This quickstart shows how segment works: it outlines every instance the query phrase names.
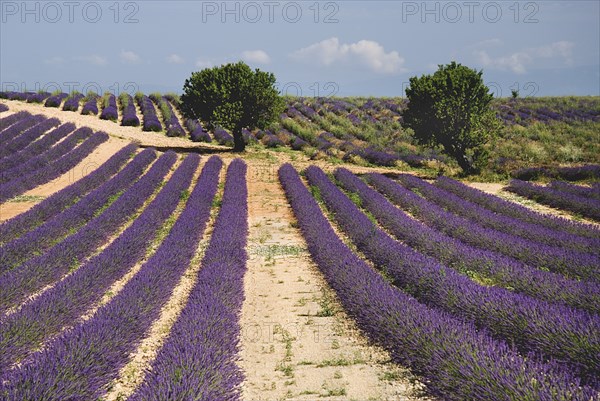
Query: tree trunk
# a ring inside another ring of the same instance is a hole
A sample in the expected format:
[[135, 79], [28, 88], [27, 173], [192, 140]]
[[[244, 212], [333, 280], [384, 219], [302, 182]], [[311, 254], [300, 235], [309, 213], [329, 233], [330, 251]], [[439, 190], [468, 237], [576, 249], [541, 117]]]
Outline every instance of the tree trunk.
[[234, 146], [233, 151], [236, 152], [244, 152], [246, 146], [243, 137], [242, 133], [241, 128], [238, 129], [236, 128], [233, 133], [234, 139]]
[[466, 156], [466, 155], [462, 154], [456, 156], [456, 159], [463, 172], [465, 175], [469, 175], [473, 174], [477, 171], [476, 170]]

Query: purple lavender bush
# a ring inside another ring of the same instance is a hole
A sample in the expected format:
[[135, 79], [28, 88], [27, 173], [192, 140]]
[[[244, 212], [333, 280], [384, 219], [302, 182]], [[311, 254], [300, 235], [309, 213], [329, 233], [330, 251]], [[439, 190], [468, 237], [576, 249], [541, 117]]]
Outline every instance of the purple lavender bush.
[[45, 102], [45, 107], [52, 107], [59, 108], [62, 103], [68, 96], [68, 94], [64, 93], [58, 93], [60, 94], [53, 95], [47, 98]]
[[118, 111], [116, 99], [115, 95], [107, 93], [103, 96], [102, 103], [103, 109], [99, 119], [110, 120], [114, 122], [118, 121]]
[[390, 352], [393, 361], [411, 367], [415, 373], [422, 375], [427, 379], [427, 390], [433, 395], [449, 400], [486, 400], [557, 399], [588, 400], [595, 396], [596, 391], [590, 387], [580, 386], [578, 379], [557, 362], [542, 362], [532, 355], [525, 358], [504, 342], [492, 339], [486, 331], [480, 331], [471, 323], [465, 322], [437, 309], [426, 306], [394, 287], [349, 249], [338, 237], [291, 165], [285, 164], [279, 169], [279, 178], [296, 217], [301, 231], [307, 242], [309, 251], [328, 283], [335, 291], [344, 308], [371, 340], [380, 344]]
[[[474, 322], [479, 329], [485, 328], [494, 336], [516, 345], [523, 353], [536, 352], [548, 359], [562, 360], [570, 365], [570, 369], [588, 382], [593, 381], [594, 372], [600, 366], [593, 356], [600, 351], [600, 317], [562, 306], [552, 305], [521, 294], [516, 294], [503, 288], [483, 286], [430, 258], [395, 240], [373, 222], [338, 188], [331, 182], [323, 171], [314, 165], [305, 170], [308, 182], [319, 189], [319, 193], [341, 229], [364, 255], [393, 279], [393, 283], [423, 303], [446, 311], [459, 318]], [[520, 325], [521, 318], [529, 323], [524, 327]], [[384, 203], [377, 206], [387, 205], [392, 210], [395, 206]]]
[[97, 115], [99, 111], [98, 106], [98, 95], [94, 93], [90, 93], [85, 97], [84, 102], [84, 104], [81, 113], [83, 115]]
[[558, 191], [552, 188], [537, 185], [524, 181], [513, 179], [505, 189], [509, 191], [533, 200], [540, 203], [556, 208], [569, 211], [600, 222], [600, 200], [587, 198], [563, 191]]
[[242, 370], [236, 365], [240, 332], [239, 317], [244, 297], [244, 274], [246, 270], [247, 212], [246, 164], [240, 159], [235, 159], [230, 163], [227, 173], [222, 203], [208, 247], [202, 261], [196, 284], [193, 288], [187, 303], [147, 374], [144, 383], [131, 397], [131, 401], [144, 400], [185, 399], [220, 401], [240, 399], [240, 385], [243, 379]]
[[70, 111], [77, 112], [79, 108], [80, 104], [80, 102], [84, 97], [84, 95], [79, 93], [72, 93], [66, 100], [63, 106], [63, 111]]
[[138, 93], [135, 98], [139, 105], [142, 112], [143, 118], [143, 131], [147, 131], [160, 132], [163, 128], [160, 121], [156, 115], [156, 111], [150, 98], [142, 93]]
[[122, 93], [119, 98], [121, 104], [122, 118], [121, 126], [132, 126], [136, 127], [140, 125], [140, 121], [137, 115], [136, 108], [132, 96], [127, 93]]
[[[25, 233], [35, 228], [72, 205], [80, 198], [106, 181], [122, 167], [130, 158], [137, 148], [136, 144], [129, 144], [117, 152], [106, 162], [89, 174], [77, 181], [48, 197], [25, 212], [5, 221], [0, 224], [0, 244], [4, 244], [19, 237]], [[70, 123], [62, 125], [44, 137], [55, 136], [57, 140], [62, 138], [74, 130], [76, 125]]]

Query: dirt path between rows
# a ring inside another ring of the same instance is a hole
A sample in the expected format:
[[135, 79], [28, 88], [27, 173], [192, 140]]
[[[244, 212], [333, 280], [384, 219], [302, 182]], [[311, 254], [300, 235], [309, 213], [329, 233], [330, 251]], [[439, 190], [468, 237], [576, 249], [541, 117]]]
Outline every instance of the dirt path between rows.
[[248, 269], [245, 279], [245, 298], [240, 322], [242, 329], [240, 364], [246, 375], [242, 399], [247, 400], [313, 400], [319, 397], [327, 397], [332, 400], [407, 400], [416, 399], [418, 391], [409, 381], [407, 371], [389, 361], [389, 356], [382, 350], [367, 343], [338, 304], [337, 300], [308, 254], [305, 241], [294, 224], [295, 219], [278, 182], [275, 168], [267, 169], [263, 164], [249, 163], [248, 175], [249, 203], [249, 254]]

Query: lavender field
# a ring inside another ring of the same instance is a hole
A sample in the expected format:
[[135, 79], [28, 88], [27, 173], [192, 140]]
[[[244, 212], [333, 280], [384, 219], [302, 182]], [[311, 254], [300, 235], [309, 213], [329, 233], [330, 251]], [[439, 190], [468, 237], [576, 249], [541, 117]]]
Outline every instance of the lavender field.
[[[271, 129], [243, 132], [250, 149], [240, 156], [227, 150], [234, 138], [228, 131], [199, 120], [183, 119], [176, 96], [2, 93], [0, 115], [0, 398], [8, 400], [238, 400], [265, 397], [348, 399], [348, 393], [371, 399], [507, 400], [597, 400], [600, 387], [600, 203], [598, 160], [590, 156], [589, 164], [553, 165], [516, 169], [492, 191], [481, 191], [472, 183], [443, 175], [431, 180], [432, 164], [448, 162], [443, 155], [405, 142], [400, 131], [397, 143], [384, 136], [402, 120], [403, 103], [391, 100], [288, 99], [285, 113]], [[542, 126], [598, 127], [597, 98], [558, 105], [555, 113], [527, 102], [530, 117], [505, 117], [525, 111], [510, 101], [495, 106], [508, 128], [540, 130]], [[146, 144], [143, 140], [158, 137], [166, 144], [160, 149]], [[120, 134], [137, 135], [135, 144]], [[389, 382], [406, 383], [402, 391]]]
[[[244, 132], [244, 141], [248, 144], [278, 151], [299, 150], [314, 160], [344, 161], [363, 166], [422, 168], [428, 175], [447, 174], [456, 175], [456, 164], [438, 149], [416, 145], [409, 130], [402, 127], [403, 113], [407, 104], [406, 99], [348, 98], [300, 98], [288, 97], [285, 111], [279, 120], [266, 129]], [[597, 180], [600, 175], [600, 146], [596, 136], [600, 125], [600, 99], [596, 97], [496, 99], [493, 108], [504, 129], [494, 148], [489, 164], [480, 177], [485, 180], [497, 180], [509, 177], [557, 177], [564, 180]], [[187, 138], [194, 142], [229, 146], [233, 145], [233, 135], [220, 127], [212, 128], [205, 122], [181, 117], [179, 95], [154, 93], [147, 96], [139, 92], [134, 96], [123, 93], [118, 98], [107, 93], [103, 96], [59, 93], [1, 92], [0, 98], [41, 104], [87, 115], [96, 115], [124, 126], [142, 126], [143, 131], [160, 132], [167, 136]], [[556, 169], [572, 165], [585, 168], [580, 172], [566, 172], [561, 175]]]

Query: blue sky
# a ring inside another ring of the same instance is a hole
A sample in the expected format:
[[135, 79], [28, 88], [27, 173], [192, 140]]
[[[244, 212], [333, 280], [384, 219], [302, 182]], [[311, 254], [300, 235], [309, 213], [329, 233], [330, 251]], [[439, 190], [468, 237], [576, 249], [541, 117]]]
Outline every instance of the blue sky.
[[484, 72], [484, 80], [496, 95], [509, 96], [511, 89], [519, 89], [522, 95], [600, 95], [600, 1], [457, 1], [453, 2], [421, 1], [257, 1], [253, 2], [191, 1], [59, 1], [29, 2], [0, 0], [0, 80], [3, 90], [44, 89], [146, 92], [180, 92], [185, 80], [195, 70], [242, 59], [252, 66], [275, 73], [281, 90], [287, 94], [357, 96], [402, 96], [409, 77], [434, 72], [437, 66], [454, 60]]

